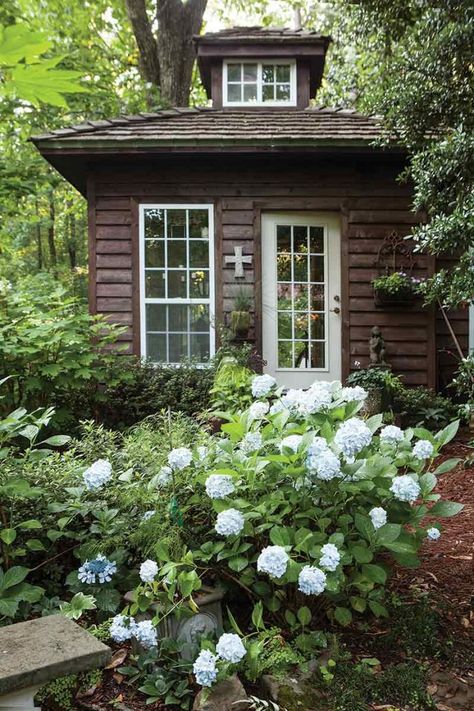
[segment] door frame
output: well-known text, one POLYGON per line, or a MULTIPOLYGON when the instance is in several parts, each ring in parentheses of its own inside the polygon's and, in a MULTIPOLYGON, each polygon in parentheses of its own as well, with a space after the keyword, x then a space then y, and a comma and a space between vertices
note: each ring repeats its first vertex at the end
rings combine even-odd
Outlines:
POLYGON ((340 227, 341 301, 341 378, 344 382, 350 372, 350 338, 349 327, 350 323, 349 306, 349 278, 348 247, 349 201, 338 198, 286 198, 259 200, 254 201, 254 258, 255 280, 255 327, 256 349, 262 355, 263 339, 262 284, 262 212, 332 212, 339 216, 340 227))

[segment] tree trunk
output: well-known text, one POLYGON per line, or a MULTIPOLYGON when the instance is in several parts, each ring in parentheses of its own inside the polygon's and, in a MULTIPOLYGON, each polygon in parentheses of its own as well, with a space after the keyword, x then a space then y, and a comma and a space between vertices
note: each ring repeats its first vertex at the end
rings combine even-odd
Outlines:
POLYGON ((50 258, 50 264, 53 269, 55 269, 57 265, 57 257, 55 241, 55 216, 54 195, 55 194, 51 193, 49 203, 49 217, 50 223, 48 227, 48 243, 50 258))
POLYGON ((41 271, 43 268, 43 257, 42 242, 41 227, 39 211, 39 206, 37 198, 35 202, 36 210, 36 224, 35 229, 36 237, 37 255, 37 259, 38 271, 41 271))
POLYGON ((150 20, 146 12, 145 0, 126 0, 127 9, 140 54, 140 70, 144 79, 159 87, 163 104, 169 106, 187 106, 189 101, 195 54, 192 37, 200 31, 206 6, 208 0, 156 0, 156 17, 158 24, 157 34, 155 39, 150 20))
POLYGON ((71 213, 69 220, 69 238, 67 247, 68 251, 69 258, 71 270, 74 270, 77 264, 76 245, 76 222, 74 214, 71 213))

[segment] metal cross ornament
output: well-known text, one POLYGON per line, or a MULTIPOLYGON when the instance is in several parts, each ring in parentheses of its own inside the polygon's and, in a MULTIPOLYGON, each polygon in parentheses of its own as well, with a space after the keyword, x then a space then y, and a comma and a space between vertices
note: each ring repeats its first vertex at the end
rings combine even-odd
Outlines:
POLYGON ((234 246, 234 256, 225 256, 225 264, 234 264, 235 266, 234 278, 244 278, 244 269, 243 267, 244 263, 250 265, 252 262, 252 256, 249 255, 243 256, 242 252, 244 248, 240 245, 238 246, 234 246))

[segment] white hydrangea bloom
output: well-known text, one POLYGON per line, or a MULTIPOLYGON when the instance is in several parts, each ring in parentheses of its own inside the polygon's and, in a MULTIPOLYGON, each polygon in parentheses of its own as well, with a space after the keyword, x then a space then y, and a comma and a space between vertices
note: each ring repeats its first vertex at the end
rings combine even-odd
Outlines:
POLYGON ((381 507, 373 507, 369 512, 369 516, 375 529, 379 528, 386 524, 387 520, 387 514, 386 510, 381 507))
POLYGON ((212 474, 207 479, 205 485, 207 495, 212 499, 222 499, 232 494, 235 490, 234 482, 230 475, 212 474))
POLYGON ((269 412, 270 415, 275 415, 281 412, 286 408, 280 398, 271 405, 269 412))
POLYGON ((110 635, 113 640, 118 643, 122 643, 131 639, 135 623, 133 619, 128 616, 120 615, 116 615, 112 620, 110 627, 110 635))
POLYGON ((240 638, 237 634, 229 633, 223 633, 219 639, 216 646, 216 651, 219 657, 224 660, 235 664, 241 661, 246 654, 246 650, 240 638))
POLYGON ((348 462, 354 461, 356 455, 365 447, 369 445, 372 439, 372 433, 363 420, 353 417, 342 423, 337 430, 334 441, 341 450, 348 462))
POLYGON ((283 449, 286 448, 291 449, 295 454, 299 447, 302 440, 302 435, 294 434, 296 435, 290 435, 282 439, 278 446, 280 451, 283 452, 283 449))
POLYGON ((319 563, 319 565, 327 570, 331 571, 335 571, 340 561, 341 556, 337 548, 334 544, 328 543, 323 545, 321 549, 321 557, 319 563))
POLYGON ((244 518, 240 511, 234 508, 231 508, 221 512, 217 516, 215 527, 216 532, 220 535, 226 536, 237 535, 241 532, 244 526, 244 518))
POLYGON ((289 560, 289 557, 284 548, 277 545, 273 545, 264 548, 260 554, 257 561, 257 571, 266 573, 275 578, 280 578, 285 574, 289 560))
POLYGON ((172 480, 172 471, 171 467, 165 465, 165 466, 161 467, 158 473, 154 479, 154 483, 157 487, 162 488, 166 487, 172 480))
POLYGON ((404 433, 398 426, 390 425, 386 425, 380 432, 380 440, 391 444, 395 444, 404 440, 404 433))
POLYGON ((258 432, 248 432, 240 442, 240 447, 243 452, 247 454, 253 453, 261 448, 263 444, 263 440, 262 435, 258 432))
POLYGON ((434 450, 433 444, 427 440, 419 440, 414 446, 412 452, 413 456, 419 460, 424 460, 433 456, 434 450))
POLYGON ((252 386, 252 394, 255 398, 266 397, 270 392, 276 385, 276 380, 271 376, 267 374, 258 375, 253 378, 251 388, 252 386))
POLYGON ((300 389, 288 389, 281 399, 282 405, 293 414, 304 414, 305 410, 305 403, 306 395, 304 390, 300 389))
POLYGON ((153 582, 155 578, 158 573, 158 566, 156 562, 152 560, 148 559, 141 564, 139 572, 140 577, 143 582, 153 582))
POLYGON ((168 457, 168 462, 172 469, 182 470, 189 466, 192 461, 192 454, 191 450, 185 447, 174 448, 169 454, 168 457))
POLYGON ((149 510, 145 512, 144 512, 142 516, 142 522, 146 522, 148 521, 155 515, 156 511, 154 510, 149 510))
POLYGON ((435 541, 439 539, 441 535, 441 533, 438 528, 434 527, 430 527, 432 528, 427 529, 427 538, 432 541, 435 541))
POLYGON ((420 493, 420 485, 408 475, 402 475, 394 478, 390 490, 398 500, 408 502, 412 502, 416 500, 420 493))
POLYGON ((368 396, 368 392, 360 386, 356 386, 352 387, 342 387, 340 394, 340 398, 346 402, 355 402, 353 401, 361 402, 365 400, 368 396))
POLYGON ((142 647, 149 649, 157 645, 157 631, 151 620, 144 620, 134 624, 133 635, 142 647))
POLYGON ((339 457, 336 456, 328 447, 317 455, 312 455, 308 460, 308 465, 311 461, 311 467, 308 471, 319 479, 327 481, 337 477, 342 476, 339 457))
POLYGON ((209 452, 209 451, 208 447, 204 446, 198 446, 197 449, 197 453, 200 461, 204 460, 207 456, 209 452))
POLYGON ((307 595, 319 595, 325 590, 326 584, 326 576, 324 572, 315 566, 306 565, 302 569, 298 578, 298 587, 299 591, 307 595))
POLYGON ((267 402, 257 401, 250 406, 248 411, 249 415, 252 420, 261 419, 268 413, 269 409, 269 405, 267 402))
POLYGON ((330 406, 332 402, 335 384, 327 381, 315 381, 306 392, 304 407, 305 414, 314 414, 330 406))
POLYGON ((111 463, 107 460, 99 459, 84 471, 83 476, 83 482, 88 490, 98 490, 112 477, 112 468, 111 463))
POLYGON ((193 672, 196 678, 196 682, 201 686, 206 687, 211 687, 217 678, 217 669, 216 665, 218 657, 208 650, 201 650, 193 665, 193 672))

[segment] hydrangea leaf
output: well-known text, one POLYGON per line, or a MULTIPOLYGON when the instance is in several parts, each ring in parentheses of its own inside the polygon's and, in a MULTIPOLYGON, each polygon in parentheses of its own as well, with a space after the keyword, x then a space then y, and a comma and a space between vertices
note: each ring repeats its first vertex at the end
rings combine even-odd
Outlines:
POLYGON ((461 511, 464 507, 463 504, 455 502, 449 501, 439 501, 430 509, 430 514, 434 516, 445 517, 450 517, 455 515, 461 511))
POLYGON ((347 608, 343 607, 336 607, 334 612, 334 616, 337 622, 342 626, 347 626, 351 624, 352 620, 352 615, 351 611, 347 608))

